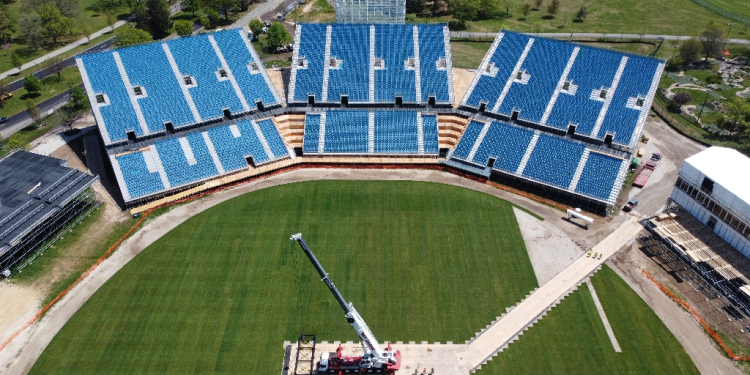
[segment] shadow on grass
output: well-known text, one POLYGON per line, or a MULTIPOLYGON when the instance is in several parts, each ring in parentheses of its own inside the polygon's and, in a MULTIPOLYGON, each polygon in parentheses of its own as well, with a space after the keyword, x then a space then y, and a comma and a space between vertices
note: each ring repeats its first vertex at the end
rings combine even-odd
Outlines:
POLYGON ((19 97, 21 100, 34 99, 42 95, 39 93, 27 93, 25 94, 24 94, 19 97))

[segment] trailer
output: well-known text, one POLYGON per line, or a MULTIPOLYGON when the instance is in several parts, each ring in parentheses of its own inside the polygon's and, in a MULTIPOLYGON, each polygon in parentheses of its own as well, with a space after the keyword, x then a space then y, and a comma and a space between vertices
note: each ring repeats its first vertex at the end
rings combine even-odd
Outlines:
POLYGON ((659 153, 653 153, 651 158, 646 164, 634 181, 633 186, 643 188, 647 182, 649 178, 661 160, 663 156, 659 153))

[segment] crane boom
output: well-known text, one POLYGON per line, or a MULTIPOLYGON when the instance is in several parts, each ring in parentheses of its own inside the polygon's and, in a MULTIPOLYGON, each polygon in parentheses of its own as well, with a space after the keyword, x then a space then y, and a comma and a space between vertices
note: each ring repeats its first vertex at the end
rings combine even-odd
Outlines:
POLYGON ((301 232, 292 236, 291 239, 297 241, 318 272, 329 289, 346 314, 350 314, 350 308, 341 294, 325 271, 323 267, 305 241, 302 237, 301 232))
POLYGON ((387 351, 382 348, 367 325, 351 303, 347 303, 326 272, 323 267, 307 244, 300 233, 291 236, 291 240, 298 242, 301 247, 316 269, 340 305, 344 310, 346 319, 355 329, 362 344, 364 355, 358 362, 361 368, 372 368, 393 370, 397 370, 400 366, 400 352, 391 350, 389 343, 387 351))

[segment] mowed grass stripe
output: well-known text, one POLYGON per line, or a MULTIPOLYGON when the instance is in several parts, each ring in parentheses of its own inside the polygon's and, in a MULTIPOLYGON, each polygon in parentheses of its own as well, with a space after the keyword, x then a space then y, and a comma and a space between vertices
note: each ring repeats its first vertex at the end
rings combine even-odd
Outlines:
POLYGON ((613 271, 606 264, 591 280, 622 350, 622 354, 615 352, 595 306, 587 285, 583 284, 516 341, 476 373, 481 375, 508 374, 699 374, 698 370, 674 336, 641 298, 613 271))
POLYGON ((289 240, 290 235, 301 231, 347 300, 352 301, 381 341, 463 342, 538 286, 510 204, 490 195, 447 185, 419 182, 315 181, 268 188, 230 200, 193 217, 146 249, 105 284, 61 330, 32 369, 31 374, 236 373, 270 374, 279 371, 283 356, 282 341, 295 339, 301 333, 317 333, 319 340, 357 341, 355 331, 346 323, 341 310, 297 244, 289 240))

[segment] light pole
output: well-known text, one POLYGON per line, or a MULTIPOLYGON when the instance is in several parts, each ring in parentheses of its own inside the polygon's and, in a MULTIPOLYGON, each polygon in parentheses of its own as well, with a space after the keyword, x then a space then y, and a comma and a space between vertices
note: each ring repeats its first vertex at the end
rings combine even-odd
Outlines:
POLYGON ((735 23, 727 23, 727 24, 729 27, 728 34, 727 32, 727 37, 725 40, 723 50, 726 50, 726 45, 727 41, 729 38, 731 34, 731 30, 732 26, 738 25, 735 23))

